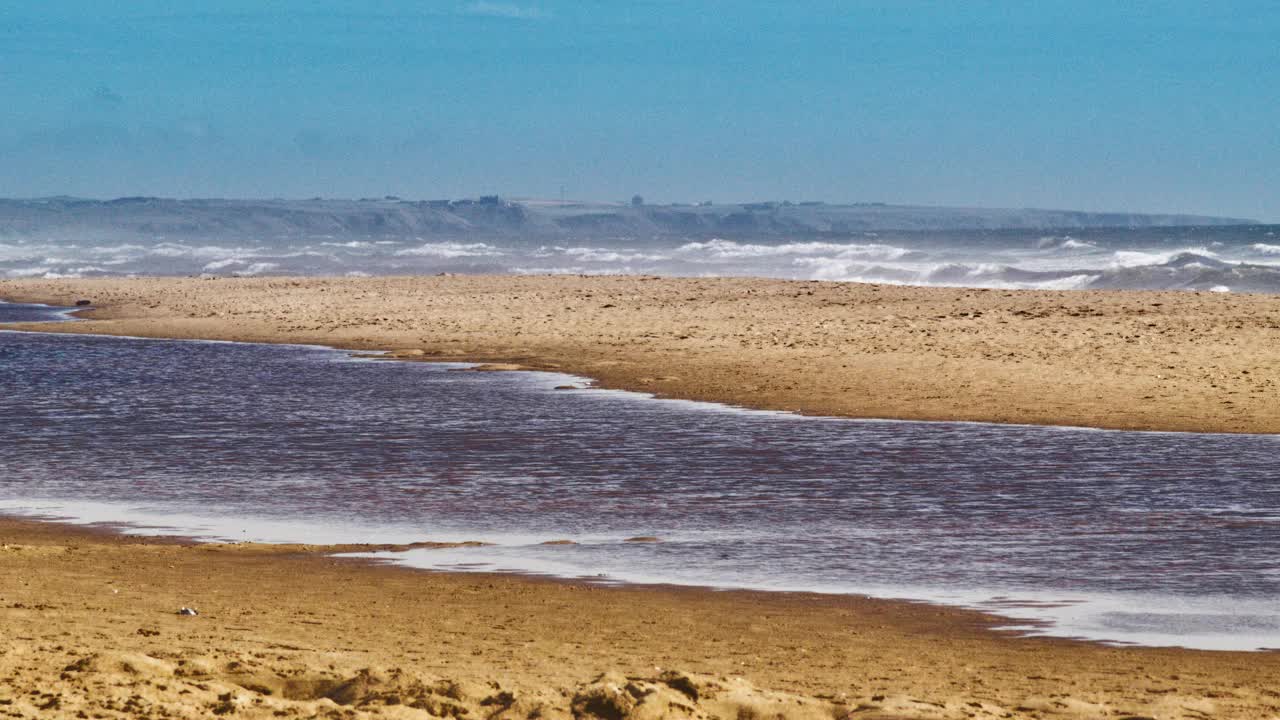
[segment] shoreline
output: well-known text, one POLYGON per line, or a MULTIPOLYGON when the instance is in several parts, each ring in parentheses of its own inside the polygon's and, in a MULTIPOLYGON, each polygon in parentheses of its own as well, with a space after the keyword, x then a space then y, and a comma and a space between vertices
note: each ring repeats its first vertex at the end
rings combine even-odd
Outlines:
POLYGON ((980 611, 863 597, 637 585, 615 586, 495 573, 427 572, 363 559, 334 557, 327 546, 198 543, 178 537, 137 537, 102 528, 0 516, 0 577, 5 580, 0 616, 9 634, 0 641, 1 704, 8 698, 22 708, 28 683, 40 682, 31 704, 55 695, 63 717, 96 706, 113 693, 94 693, 90 682, 108 680, 147 700, 148 707, 185 717, 213 711, 227 699, 246 717, 307 716, 333 708, 396 718, 410 701, 444 702, 435 689, 453 685, 471 689, 449 701, 485 714, 500 691, 511 694, 509 717, 566 717, 602 674, 614 682, 648 683, 655 697, 672 670, 707 690, 696 706, 728 713, 782 711, 786 717, 956 718, 967 717, 1181 717, 1185 709, 1236 718, 1270 718, 1277 706, 1268 685, 1280 668, 1280 654, 1108 646, 1081 640, 1019 636, 980 611), (301 677, 330 692, 308 694, 288 684, 301 677), (199 608, 196 619, 174 615, 180 605, 199 608), (334 693, 354 683, 359 692, 334 693))
MULTIPOLYGON (((435 537, 425 540, 389 540, 384 527, 346 540, 336 538, 352 535, 350 529, 327 540, 299 540, 295 538, 314 535, 307 527, 260 518, 254 520, 255 536, 242 538, 228 528, 214 529, 218 521, 178 511, 177 524, 165 519, 111 511, 110 505, 99 507, 51 502, 52 514, 0 508, 0 515, 68 523, 75 526, 104 525, 126 535, 145 537, 172 534, 200 543, 248 542, 257 544, 322 546, 332 553, 357 554, 389 564, 434 572, 489 573, 567 582, 585 582, 600 586, 646 586, 677 587, 706 592, 740 591, 876 598, 893 602, 914 603, 973 611, 996 620, 993 626, 1018 636, 1070 639, 1106 645, 1239 652, 1270 652, 1280 648, 1261 644, 1252 647, 1227 635, 1197 638, 1193 635, 1167 636, 1155 632, 1128 638, 1124 630, 1112 636, 1064 617, 1034 610, 1043 603, 1090 607, 1100 604, 1120 612, 1130 611, 1136 599, 1119 594, 1074 594, 1065 589, 1046 597, 1028 589, 947 590, 913 585, 825 587, 805 584, 780 586, 722 583, 710 578, 671 578, 648 575, 600 576, 600 581, 584 575, 499 558, 458 558, 461 563, 479 562, 492 568, 507 565, 506 569, 488 570, 455 569, 446 565, 425 565, 406 558, 376 558, 372 554, 423 549, 445 550, 476 546, 493 546, 500 555, 503 549, 565 541, 522 536, 518 539, 465 535, 435 537)), ((403 358, 364 355, 322 345, 282 344, 278 346, 326 350, 358 360, 399 360, 403 358)), ((678 403, 713 405, 720 411, 777 413, 785 411, 760 411, 698 401, 674 400, 678 403)), ((189 339, 168 339, 172 342, 251 344, 244 341, 189 339)), ((1022 427, 1097 432, 1134 432, 1086 428, 1030 426, 1022 427)), ((87 333, 75 334, 114 339, 153 340, 149 338, 87 333)), ((653 400, 650 395, 610 389, 606 392, 631 394, 638 403, 653 400)), ((1183 599, 1204 604, 1210 596, 1183 599)), ((63 334, 29 330, 10 331, 52 335, 63 334)), ((1153 596, 1152 612, 1164 598, 1153 596)), ((836 421, 857 422, 851 419, 829 418, 836 421)), ((539 369, 521 372, 548 373, 539 369)), ((455 364, 427 360, 434 364, 455 364)))
MULTIPOLYGON (((500 687, 514 698, 506 717, 568 717, 601 673, 616 672, 606 683, 638 683, 655 698, 673 690, 660 677, 670 668, 693 673, 703 689, 719 683, 718 698, 731 697, 738 716, 785 706, 797 717, 855 713, 862 718, 1177 716, 1185 709, 1243 718, 1270 718, 1280 707, 1266 685, 1280 670, 1280 653, 1111 646, 1089 641, 1021 635, 992 613, 906 600, 884 600, 846 595, 630 585, 604 587, 557 578, 421 570, 327 555, 332 548, 207 544, 120 535, 106 529, 0 518, 0 571, 4 576, 0 617, 16 639, 0 642, 0 669, 15 677, 0 693, 22 706, 28 688, 52 688, 65 708, 102 708, 88 682, 108 679, 171 714, 217 712, 227 702, 247 718, 355 709, 373 716, 402 716, 388 698, 428 705, 448 696, 422 690, 448 683, 500 687), (155 604, 154 591, 185 605, 193 587, 234 607, 202 604, 202 616, 220 623, 215 631, 184 635, 172 608, 155 604), (151 590, 131 597, 146 611, 85 601, 124 573, 151 590), (435 634, 412 628, 440 612, 439 601, 459 588, 470 588, 467 604, 449 608, 464 630, 433 618, 435 634), (561 647, 560 655, 528 657, 510 650, 531 645, 561 647), (291 691, 287 678, 301 676, 329 693, 291 691), (325 616, 313 630, 306 619, 278 617, 280 602, 306 617, 325 616), (511 622, 533 616, 542 624, 537 632, 513 630, 511 622), (259 657, 264 643, 289 648, 274 659, 259 657), (607 623, 595 619, 602 597, 611 610, 607 623), (387 627, 421 636, 420 644, 408 643, 387 627), (333 644, 335 637, 370 638, 362 643, 333 644), (328 696, 353 683, 363 689, 349 694, 328 696), (633 624, 619 636, 610 630, 625 619, 633 624), (93 562, 70 557, 89 547, 93 562), (204 562, 202 547, 219 561, 216 567, 204 562), (88 669, 60 673, 67 661, 88 669), (73 637, 74 653, 54 639, 73 637), (513 615, 511 598, 528 601, 513 615), (388 582, 401 591, 383 596, 388 582), (741 675, 747 684, 726 690, 741 675)), ((455 702, 487 716, 494 691, 476 691, 455 702)))
POLYGON ((642 593, 649 592, 708 597, 748 596, 757 598, 800 599, 814 603, 866 602, 889 607, 939 610, 966 619, 960 624, 998 637, 1068 643, 1103 648, 1202 653, 1280 654, 1280 648, 1253 650, 1211 650, 1173 646, 1148 646, 1100 641, 1077 637, 1038 635, 1007 626, 1015 620, 990 611, 905 597, 883 597, 862 593, 845 593, 808 590, 777 590, 668 582, 633 582, 608 580, 584 576, 570 577, 515 570, 456 570, 414 566, 370 554, 421 549, 434 550, 493 545, 484 541, 424 541, 409 543, 315 543, 287 541, 236 540, 188 534, 180 528, 162 528, 137 525, 129 521, 81 521, 67 517, 31 515, 0 510, 0 526, 28 531, 33 527, 43 526, 40 536, 85 537, 115 544, 158 545, 222 550, 234 548, 247 553, 282 557, 312 557, 321 561, 330 560, 370 568, 478 581, 504 579, 513 582, 642 593), (133 530, 157 530, 153 532, 137 532, 133 530))
POLYGON ((998 291, 729 278, 721 279, 549 276, 454 276, 393 278, 337 278, 0 280, 0 297, 60 305, 89 298, 96 308, 82 316, 92 321, 71 326, 24 326, 41 331, 319 345, 353 351, 385 351, 396 359, 481 363, 589 377, 596 386, 747 408, 865 419, 979 422, 1175 432, 1280 433, 1280 409, 1274 401, 1280 365, 1270 349, 1280 343, 1280 296, 1138 291, 998 291))
MULTIPOLYGON (((378 539, 308 540, 279 536, 277 540, 251 536, 240 539, 179 524, 163 525, 124 513, 106 518, 100 514, 91 517, 55 512, 33 512, 0 506, 0 521, 50 523, 71 531, 86 530, 147 542, 158 541, 192 545, 232 545, 280 550, 295 549, 340 560, 364 561, 380 566, 445 575, 510 577, 521 580, 590 586, 601 589, 656 589, 704 594, 743 593, 816 598, 870 600, 910 607, 933 608, 973 615, 988 631, 1004 637, 1067 641, 1107 647, 1197 652, 1280 653, 1280 645, 1248 645, 1221 635, 1212 642, 1195 635, 1153 635, 1143 640, 1072 631, 1076 627, 1051 612, 1055 606, 1088 607, 1095 603, 1122 603, 1118 612, 1131 612, 1134 599, 1112 594, 1086 594, 1064 590, 1036 594, 1034 590, 952 589, 885 585, 874 588, 849 587, 842 589, 812 585, 771 586, 633 575, 566 573, 515 564, 484 555, 486 549, 501 551, 533 545, 596 544, 560 538, 509 544, 495 539, 431 538, 409 541, 378 539), (423 552, 440 553, 444 562, 424 564, 423 552), (403 556, 414 551, 415 559, 403 556), (1165 643, 1153 638, 1169 638, 1165 643)), ((1204 604, 1205 596, 1193 598, 1204 604)))
MULTIPOLYGON (((701 400, 660 394, 652 391, 600 385, 596 378, 571 373, 561 369, 455 358, 444 359, 397 355, 394 349, 360 349, 313 342, 223 339, 134 335, 56 329, 55 320, 23 323, 0 323, 0 332, 55 335, 77 335, 125 340, 137 340, 258 345, 320 349, 346 353, 353 359, 395 362, 415 362, 439 365, 462 365, 452 370, 470 372, 517 372, 566 376, 587 385, 572 390, 628 393, 650 400, 694 403, 732 411, 775 413, 805 418, 875 423, 908 423, 997 426, 1069 431, 1130 433, 1137 434, 1251 435, 1272 438, 1280 433, 1112 428, 1083 425, 1001 422, 985 420, 918 419, 807 414, 801 411, 744 405, 714 400, 701 400)), ((30 303, 0 298, 0 302, 43 305, 52 308, 66 309, 69 317, 82 322, 95 322, 93 317, 74 317, 79 313, 92 314, 97 308, 77 309, 43 303, 30 303)))

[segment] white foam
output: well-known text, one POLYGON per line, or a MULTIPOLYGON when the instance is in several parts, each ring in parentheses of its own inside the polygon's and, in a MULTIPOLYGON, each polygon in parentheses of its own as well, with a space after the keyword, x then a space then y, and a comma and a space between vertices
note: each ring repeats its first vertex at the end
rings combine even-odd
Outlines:
POLYGON ((342 243, 332 242, 324 242, 320 244, 324 246, 344 248, 355 249, 373 248, 376 244, 366 241, 351 241, 342 243))
POLYGON ((894 260, 907 255, 910 251, 904 248, 880 244, 809 242, 770 245, 743 243, 720 239, 713 239, 709 241, 685 243, 675 251, 684 255, 701 256, 717 260, 776 257, 790 255, 815 255, 826 254, 842 259, 860 258, 886 260, 894 260))
POLYGON ((597 275, 604 276, 634 274, 634 270, 629 266, 609 268, 582 266, 515 266, 508 269, 512 273, 522 275, 597 275))
POLYGON ((569 248, 555 248, 575 260, 586 262, 619 262, 658 261, 670 259, 671 256, 626 250, 610 250, 605 248, 583 247, 573 247, 569 248))
MULTIPOLYGON (((1280 267, 1280 243, 1188 243, 1174 250, 1157 246, 1110 252, 1106 240, 1086 241, 1064 234, 1031 241, 1015 238, 1006 243, 970 242, 964 239, 922 238, 919 245, 905 241, 877 242, 873 236, 852 238, 848 241, 742 242, 721 238, 666 244, 659 240, 607 237, 578 245, 564 244, 533 249, 490 242, 403 240, 317 236, 273 238, 270 243, 215 243, 177 242, 156 238, 154 242, 71 242, 6 238, 0 245, 0 277, 56 277, 88 274, 275 273, 323 273, 366 272, 372 274, 430 272, 447 260, 489 260, 495 272, 522 274, 554 273, 608 275, 641 273, 691 277, 748 276, 917 285, 1009 289, 1076 289, 1091 286, 1106 272, 1145 266, 1158 267, 1187 252, 1202 256, 1206 264, 1247 262, 1259 267, 1280 267), (294 258, 320 259, 324 263, 298 262, 294 258)), ((1127 281, 1147 286, 1185 287, 1184 272, 1142 273, 1137 280, 1121 273, 1107 284, 1122 287, 1127 281)), ((1272 280, 1260 274, 1250 280, 1250 289, 1267 289, 1272 280)))
POLYGON ((535 544, 552 538, 525 534, 470 532, 392 523, 371 524, 331 517, 320 517, 300 520, 232 512, 193 512, 187 504, 168 502, 82 501, 47 498, 0 499, 0 513, 84 525, 109 525, 127 535, 188 537, 203 542, 255 542, 271 544, 306 544, 329 545, 356 544, 387 544, 480 542, 516 546, 535 544))
POLYGON ((1080 241, 1069 237, 1059 246, 1065 249, 1097 249, 1098 246, 1091 242, 1085 241, 1080 241))
POLYGON ((1026 289, 1067 290, 1084 288, 1101 277, 1096 273, 1081 273, 1041 280, 1007 280, 1002 276, 1013 269, 1007 265, 992 263, 872 263, 827 257, 807 257, 793 259, 793 265, 812 269, 807 278, 814 280, 923 285, 939 287, 975 287, 997 289, 1026 289))
POLYGON ((272 271, 279 267, 278 263, 264 262, 258 262, 249 265, 248 267, 242 270, 234 271, 233 275, 246 277, 253 276, 272 271))
MULTIPOLYGON (((459 572, 509 572, 572 579, 588 578, 609 583, 659 584, 788 592, 811 592, 922 601, 981 610, 1011 620, 1003 627, 1031 635, 1082 638, 1106 643, 1175 646, 1209 650, 1256 650, 1280 647, 1280 603, 1224 597, 1110 593, 1043 592, 1002 589, 956 590, 924 586, 808 582, 771 578, 716 577, 694 568, 674 567, 647 571, 634 559, 635 546, 623 545, 621 539, 570 538, 580 545, 559 546, 498 544, 490 547, 465 547, 351 554, 421 569, 459 572), (609 545, 626 551, 607 556, 609 545), (574 557, 585 549, 590 554, 580 559, 574 557)), ((662 538, 666 547, 680 544, 682 538, 662 538)))
POLYGON ((206 271, 213 271, 223 269, 235 265, 245 264, 246 261, 235 258, 227 258, 224 259, 212 261, 204 265, 202 269, 206 271))
POLYGON ((241 259, 251 258, 267 252, 265 248, 232 247, 214 246, 191 246, 174 243, 161 243, 145 250, 148 254, 168 258, 185 258, 215 260, 232 258, 241 259))
POLYGON ((395 256, 419 256, 445 258, 485 257, 498 256, 506 254, 494 246, 484 243, 462 243, 450 241, 446 242, 429 242, 414 248, 408 248, 396 251, 395 256))
POLYGON ((1006 286, 1013 286, 1007 289, 1071 290, 1086 288, 1102 276, 1095 274, 1077 274, 1056 279, 1039 282, 1007 283, 1006 286))
POLYGON ((1095 250, 1099 247, 1093 242, 1079 240, 1068 235, 1060 237, 1048 236, 1040 238, 1036 244, 1037 248, 1043 250, 1063 249, 1070 250, 1095 250))
POLYGON ((1154 252, 1130 251, 1117 251, 1112 255, 1111 264, 1112 268, 1127 268, 1151 265, 1158 265, 1166 263, 1180 255, 1190 254, 1217 259, 1218 254, 1203 246, 1189 247, 1170 251, 1154 252))
MULTIPOLYGON (((80 524, 110 526, 126 534, 149 536, 182 536, 212 542, 298 543, 319 545, 484 542, 491 546, 348 553, 342 556, 379 559, 414 568, 456 572, 508 572, 566 578, 588 578, 611 583, 662 584, 712 588, 859 595, 890 599, 916 600, 976 609, 1010 619, 1007 628, 1034 635, 1081 638, 1110 643, 1174 646, 1211 650, 1253 650, 1280 647, 1280 603, 1221 597, 1110 593, 1041 592, 1003 589, 958 590, 920 586, 809 582, 772 578, 723 578, 691 568, 641 569, 633 554, 645 549, 623 541, 627 534, 589 535, 474 533, 391 524, 369 525, 336 519, 288 520, 240 514, 197 513, 172 504, 3 499, 0 504, 1 513, 80 524), (571 538, 577 546, 543 546, 543 542, 571 538), (591 550, 587 558, 575 558, 575 550, 591 550)), ((665 548, 685 542, 705 542, 708 538, 696 535, 663 537, 665 548)))

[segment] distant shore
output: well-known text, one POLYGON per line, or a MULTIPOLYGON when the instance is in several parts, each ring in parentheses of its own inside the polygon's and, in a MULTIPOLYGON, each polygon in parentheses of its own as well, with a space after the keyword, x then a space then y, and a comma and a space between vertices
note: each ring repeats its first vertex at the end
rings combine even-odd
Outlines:
POLYGON ((488 362, 533 369, 552 369, 593 378, 602 386, 751 407, 848 417, 999 422, 1141 430, 1280 433, 1280 359, 1280 296, 1138 291, 1006 291, 750 279, 551 276, 436 276, 393 278, 185 278, 0 280, 0 298, 66 304, 82 299, 93 302, 92 323, 41 327, 49 331, 319 344, 358 350, 388 350, 405 359, 488 362))

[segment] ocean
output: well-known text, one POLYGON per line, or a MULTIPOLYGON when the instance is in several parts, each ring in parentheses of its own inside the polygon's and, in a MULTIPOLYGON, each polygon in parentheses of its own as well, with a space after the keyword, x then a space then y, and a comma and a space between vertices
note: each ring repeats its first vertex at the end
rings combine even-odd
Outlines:
MULTIPOLYGON (((458 365, 383 361, 322 347, 152 340, 2 331, 0 340, 0 512, 117 526, 136 533, 179 533, 207 539, 323 543, 486 542, 487 546, 371 553, 376 558, 430 570, 519 572, 608 583, 648 583, 860 594, 962 605, 1000 614, 1025 632, 1122 643, 1232 649, 1280 648, 1280 493, 1275 466, 1280 437, 1130 432, 986 424, 873 421, 807 417, 592 389, 581 378, 551 373, 468 373, 458 365)), ((0 322, 63 317, 65 309, 0 304, 0 322)))
POLYGON ((373 275, 441 273, 592 274, 650 274, 670 276, 754 276, 798 279, 1023 289, 1171 289, 1226 292, 1280 292, 1280 225, 1240 226, 1082 229, 1053 234, 1021 230, 898 232, 868 232, 853 236, 777 239, 590 237, 555 245, 500 240, 433 240, 401 236, 285 236, 211 242, 176 241, 159 234, 144 241, 96 240, 90 232, 75 240, 12 236, 0 239, 0 277, 83 277, 133 275, 373 275))

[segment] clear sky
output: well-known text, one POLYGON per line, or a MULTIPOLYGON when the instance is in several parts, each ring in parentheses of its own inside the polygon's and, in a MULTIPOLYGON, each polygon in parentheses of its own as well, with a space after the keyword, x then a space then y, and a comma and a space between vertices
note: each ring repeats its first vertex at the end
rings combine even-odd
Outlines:
POLYGON ((640 193, 651 201, 780 199, 1198 212, 1280 220, 1280 2, 950 1, 566 0, 156 1, 0 0, 0 195, 342 197, 392 194, 417 198, 504 195, 619 199, 640 193))

